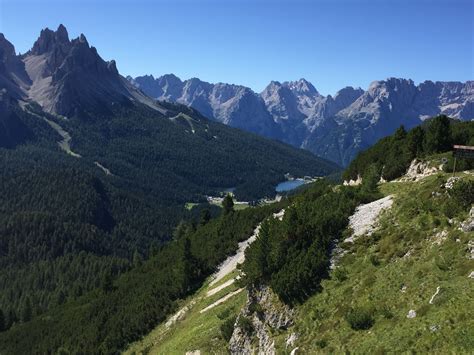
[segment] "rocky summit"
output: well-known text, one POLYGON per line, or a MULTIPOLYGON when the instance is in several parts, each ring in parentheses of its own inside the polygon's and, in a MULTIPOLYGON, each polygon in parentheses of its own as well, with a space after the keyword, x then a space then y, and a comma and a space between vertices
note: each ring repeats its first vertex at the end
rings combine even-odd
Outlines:
POLYGON ((288 82, 273 81, 259 94, 243 86, 220 83, 216 84, 207 83, 196 78, 183 81, 171 73, 158 78, 149 75, 128 79, 136 86, 149 95, 157 99, 177 102, 191 106, 210 118, 223 123, 283 141, 298 147, 302 147, 342 165, 346 165, 355 157, 358 152, 372 145, 379 139, 392 133, 401 125, 410 128, 420 124, 429 117, 442 114, 462 120, 474 119, 474 82, 438 82, 426 81, 417 85, 411 80, 395 78, 372 82, 366 91, 359 88, 345 87, 332 96, 322 96, 311 83, 304 79, 288 82))
POLYGON ((47 28, 42 30, 39 37, 29 51, 23 55, 16 55, 14 46, 0 33, 0 83, 7 93, 3 94, 24 101, 33 101, 40 105, 44 111, 65 116, 72 116, 78 113, 102 112, 106 111, 114 104, 138 101, 151 106, 155 105, 153 101, 138 90, 119 74, 114 61, 104 61, 99 55, 95 47, 90 46, 85 36, 81 34, 78 38, 70 40, 66 28, 61 24, 55 32, 47 28))

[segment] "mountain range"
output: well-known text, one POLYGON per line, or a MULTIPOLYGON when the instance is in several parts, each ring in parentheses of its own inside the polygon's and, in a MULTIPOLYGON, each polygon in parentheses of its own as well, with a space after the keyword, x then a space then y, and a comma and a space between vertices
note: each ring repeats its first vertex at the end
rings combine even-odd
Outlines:
POLYGON ((259 94, 244 86, 221 83, 213 84, 194 78, 183 81, 171 73, 157 78, 147 75, 134 78, 128 77, 131 83, 153 98, 180 103, 193 107, 209 118, 220 122, 307 149, 316 154, 345 166, 355 157, 358 152, 372 145, 379 139, 392 133, 401 125, 411 128, 421 123, 427 118, 440 114, 444 114, 462 120, 474 119, 474 81, 460 82, 438 82, 426 81, 417 85, 411 80, 395 78, 372 82, 366 91, 359 88, 345 87, 332 96, 322 96, 311 83, 304 79, 281 83, 274 80, 259 94))

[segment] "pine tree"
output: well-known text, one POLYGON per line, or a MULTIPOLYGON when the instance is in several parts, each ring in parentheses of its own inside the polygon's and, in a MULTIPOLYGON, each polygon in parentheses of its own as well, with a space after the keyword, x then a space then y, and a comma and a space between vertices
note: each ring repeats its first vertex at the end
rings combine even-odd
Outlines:
POLYGON ((451 149, 452 143, 452 138, 450 122, 448 117, 444 115, 441 115, 434 118, 429 122, 427 131, 426 131, 424 143, 424 150, 428 153, 435 153, 447 151, 451 149))
POLYGON ((201 210, 200 217, 200 225, 204 225, 208 223, 209 222, 211 218, 211 214, 209 209, 208 208, 204 208, 206 209, 201 210))
POLYGON ((234 204, 232 196, 229 194, 227 194, 222 203, 224 215, 226 215, 233 211, 234 204))
POLYGON ((19 321, 16 313, 14 309, 12 308, 10 308, 8 312, 8 318, 6 328, 8 329, 14 324, 19 321))
POLYGON ((31 320, 32 318, 32 307, 30 298, 27 296, 26 298, 25 296, 21 309, 21 321, 23 322, 27 322, 31 320))
POLYGON ((104 293, 108 293, 113 290, 113 280, 112 275, 110 271, 106 271, 103 275, 101 286, 101 287, 104 292, 104 293))
POLYGON ((394 139, 400 141, 405 139, 407 135, 407 133, 403 125, 401 125, 396 131, 394 134, 394 139))
POLYGON ((367 193, 372 193, 377 191, 378 187, 378 183, 380 179, 380 175, 376 165, 374 164, 373 164, 368 167, 362 178, 362 191, 366 192, 367 193))
POLYGON ((184 278, 184 287, 186 292, 190 290, 198 279, 200 275, 200 269, 198 261, 192 253, 191 248, 191 241, 187 235, 184 239, 183 249, 182 260, 184 267, 183 266, 184 278))
POLYGON ((0 308, 0 332, 4 331, 5 329, 6 331, 6 324, 7 326, 5 316, 2 310, 0 308))
POLYGON ((134 267, 138 267, 142 265, 142 258, 140 254, 136 248, 133 255, 133 265, 134 267))
POLYGON ((407 138, 407 148, 411 155, 411 158, 418 157, 420 156, 423 151, 423 142, 425 133, 423 129, 419 126, 413 129, 408 133, 407 138))

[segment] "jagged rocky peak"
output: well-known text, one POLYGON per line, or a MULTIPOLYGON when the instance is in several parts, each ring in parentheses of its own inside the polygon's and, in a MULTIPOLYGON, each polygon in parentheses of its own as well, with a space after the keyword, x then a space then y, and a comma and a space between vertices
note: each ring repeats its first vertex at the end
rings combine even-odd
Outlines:
MULTIPOLYGON (((350 86, 348 86, 338 91, 332 99, 341 108, 349 106, 351 104, 365 92, 360 88, 354 88, 350 86)), ((329 94, 328 98, 332 97, 329 94)))
POLYGON ((29 84, 30 80, 25 70, 25 66, 20 57, 16 55, 15 49, 12 43, 5 38, 4 34, 0 33, 0 89, 8 91, 8 95, 17 98, 23 97, 24 95, 23 88, 29 84))
MULTIPOLYGON (((169 82, 183 83, 182 82, 182 80, 174 74, 173 73, 169 73, 164 75, 159 78, 155 79, 158 80, 163 80, 169 82)), ((151 78, 154 78, 152 77, 154 76, 150 75, 151 78)))
POLYGON ((56 31, 50 30, 48 27, 42 30, 39 37, 34 44, 30 52, 35 55, 40 55, 53 50, 55 46, 62 44, 70 44, 68 33, 66 28, 61 24, 56 31))
POLYGON ((393 92, 398 92, 402 91, 407 92, 412 92, 416 90, 416 87, 413 80, 409 79, 397 78, 392 77, 385 80, 377 81, 372 82, 369 87, 367 91, 372 97, 386 93, 393 92))
POLYGON ((313 95, 317 96, 321 95, 319 93, 313 85, 313 84, 303 78, 300 79, 296 81, 294 81, 284 82, 283 85, 287 87, 296 94, 299 95, 313 95))
POLYGON ((3 62, 4 61, 11 57, 16 55, 14 45, 6 39, 3 33, 0 33, 0 58, 3 62))
POLYGON ((55 32, 47 28, 43 30, 31 50, 21 57, 31 83, 23 90, 29 99, 38 103, 45 111, 66 116, 75 115, 82 115, 85 111, 89 114, 96 112, 109 113, 119 104, 124 104, 128 105, 133 102, 140 102, 155 109, 159 109, 157 104, 121 77, 114 60, 108 61, 103 60, 95 47, 90 46, 84 34, 70 41, 66 27, 61 24, 55 32))
POLYGON ((282 84, 278 81, 271 81, 264 89, 261 94, 263 96, 269 95, 269 94, 279 90, 281 87, 282 89, 282 84))

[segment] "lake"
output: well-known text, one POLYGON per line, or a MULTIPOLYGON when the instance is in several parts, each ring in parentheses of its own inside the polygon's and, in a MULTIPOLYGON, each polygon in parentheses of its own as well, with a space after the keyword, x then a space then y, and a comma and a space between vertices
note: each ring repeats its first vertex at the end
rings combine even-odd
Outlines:
POLYGON ((304 184, 305 183, 304 180, 300 179, 294 179, 296 180, 292 180, 279 183, 275 188, 276 192, 284 192, 292 190, 304 184))

